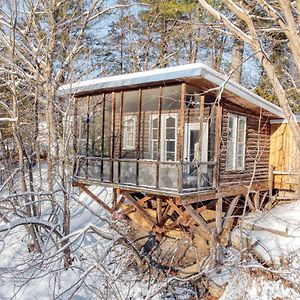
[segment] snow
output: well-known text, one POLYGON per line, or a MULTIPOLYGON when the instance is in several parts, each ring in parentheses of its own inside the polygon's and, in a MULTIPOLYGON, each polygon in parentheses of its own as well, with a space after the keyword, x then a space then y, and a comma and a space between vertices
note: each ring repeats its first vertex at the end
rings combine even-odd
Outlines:
MULTIPOLYGON (((124 219, 111 220, 111 216, 99 205, 85 194, 74 188, 71 192, 71 201, 70 205, 71 219, 69 239, 72 253, 72 266, 66 271, 63 266, 63 251, 57 248, 51 239, 47 242, 44 255, 27 251, 31 240, 24 226, 16 226, 24 222, 23 218, 15 217, 10 225, 0 222, 0 299, 42 300, 59 299, 91 300, 96 299, 154 299, 190 299, 196 296, 187 281, 171 277, 161 283, 155 276, 143 277, 137 269, 135 258, 127 248, 117 241, 122 237, 127 237, 127 224, 124 219), (166 286, 171 286, 172 293, 161 295, 166 286)), ((254 248, 243 247, 239 250, 227 247, 222 250, 223 264, 215 269, 208 264, 206 269, 202 271, 204 275, 214 281, 217 285, 226 287, 221 299, 276 299, 276 297, 284 299, 300 299, 298 290, 287 285, 285 281, 297 286, 300 269, 300 258, 298 254, 300 246, 300 200, 277 206, 268 212, 257 212, 249 214, 233 231, 232 237, 248 239, 254 248), (270 270, 261 264, 261 259, 272 263, 270 270), (265 275, 275 273, 275 277, 265 275)), ((100 197, 107 205, 111 205, 111 189, 91 185, 89 189, 100 197)), ((43 195, 43 213, 39 222, 50 225, 51 202, 43 195)), ((46 166, 42 167, 42 193, 46 191, 46 166)), ((63 195, 58 192, 56 196, 58 203, 63 206, 63 195)), ((60 215, 57 225, 59 231, 62 227, 62 216, 60 215)), ((7 195, 7 190, 0 194, 2 199, 7 195)), ((38 178, 37 169, 34 177, 38 178)), ((15 190, 20 189, 16 183, 15 190)), ((54 241, 58 236, 52 235, 54 241)))
POLYGON ((300 235, 300 201, 293 201, 293 202, 276 206, 267 212, 258 212, 252 213, 245 217, 240 226, 235 229, 232 234, 232 239, 239 240, 242 238, 248 240, 254 247, 255 251, 260 259, 278 266, 284 261, 292 262, 292 267, 300 267, 299 263, 300 235))

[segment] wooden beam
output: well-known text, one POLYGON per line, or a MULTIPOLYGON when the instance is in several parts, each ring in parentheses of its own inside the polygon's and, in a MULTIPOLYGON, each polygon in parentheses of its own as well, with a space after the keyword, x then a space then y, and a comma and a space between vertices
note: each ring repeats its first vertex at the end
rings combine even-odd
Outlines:
POLYGON ((178 215, 183 216, 183 213, 185 213, 181 210, 179 208, 171 199, 167 199, 166 201, 171 207, 178 215))
POLYGON ((254 204, 255 210, 259 210, 260 204, 259 202, 260 198, 260 193, 258 190, 254 195, 253 200, 254 198, 254 204))
POLYGON ((217 194, 216 191, 208 191, 204 193, 196 195, 190 198, 187 197, 182 199, 178 198, 177 203, 179 205, 188 205, 193 203, 197 203, 199 202, 212 200, 217 198, 217 194))
POLYGON ((142 215, 153 227, 155 226, 156 222, 144 209, 130 194, 126 194, 124 195, 131 203, 142 215))
POLYGON ((140 205, 142 205, 146 202, 152 199, 154 197, 152 196, 146 196, 141 199, 137 201, 140 205))
POLYGON ((266 197, 267 197, 269 192, 267 190, 264 194, 260 203, 259 210, 261 210, 265 201, 266 197))
POLYGON ((161 223, 161 224, 159 225, 164 226, 166 222, 169 218, 170 214, 171 216, 174 211, 172 207, 171 209, 171 206, 168 204, 165 209, 162 216, 161 223))
POLYGON ((191 216, 199 226, 203 232, 207 237, 209 239, 215 240, 213 236, 212 232, 208 225, 202 216, 198 213, 197 212, 191 205, 184 205, 184 208, 188 211, 191 216))
POLYGON ((114 209, 116 211, 119 209, 124 202, 125 201, 125 197, 123 196, 122 196, 119 201, 115 204, 114 209))
POLYGON ((156 203, 157 201, 157 221, 158 225, 160 225, 162 220, 162 201, 161 197, 158 197, 156 203))
POLYGON ((222 230, 222 197, 219 197, 216 205, 216 231, 218 237, 221 234, 222 230))
POLYGON ((247 193, 245 197, 246 199, 246 205, 248 205, 252 212, 255 212, 255 208, 250 197, 249 193, 247 193))
POLYGON ((223 219, 222 226, 222 234, 225 231, 229 223, 229 219, 230 219, 238 202, 240 198, 240 195, 237 195, 231 202, 229 208, 226 213, 226 214, 223 219))
POLYGON ((99 204, 99 205, 112 214, 113 213, 113 209, 112 209, 106 204, 97 196, 88 189, 84 184, 77 182, 76 186, 77 186, 84 192, 99 204))

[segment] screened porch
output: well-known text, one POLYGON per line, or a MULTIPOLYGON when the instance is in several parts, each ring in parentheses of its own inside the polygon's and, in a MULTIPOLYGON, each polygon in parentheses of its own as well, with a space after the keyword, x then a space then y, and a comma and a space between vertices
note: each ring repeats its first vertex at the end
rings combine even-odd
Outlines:
POLYGON ((118 187, 136 187, 147 190, 151 189, 180 193, 188 193, 212 188, 216 185, 217 169, 215 155, 217 145, 216 134, 216 117, 218 108, 215 104, 214 98, 208 95, 204 96, 201 90, 196 87, 184 83, 94 94, 76 98, 75 110, 76 166, 74 177, 77 179, 95 181, 118 187))

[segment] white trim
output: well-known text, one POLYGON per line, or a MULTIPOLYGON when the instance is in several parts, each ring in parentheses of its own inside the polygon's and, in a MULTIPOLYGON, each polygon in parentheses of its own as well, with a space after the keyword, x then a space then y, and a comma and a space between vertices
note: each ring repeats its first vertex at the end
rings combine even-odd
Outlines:
MULTIPOLYGON (((160 160, 162 161, 166 161, 166 148, 165 144, 166 140, 166 123, 167 117, 174 117, 175 119, 175 146, 174 161, 176 161, 177 155, 177 139, 178 133, 177 135, 178 125, 178 114, 176 113, 165 113, 167 114, 162 113, 161 115, 160 142, 160 160)), ((149 144, 149 148, 151 155, 152 160, 153 158, 153 151, 152 144, 153 140, 152 135, 152 123, 153 119, 158 118, 158 114, 153 114, 155 115, 150 115, 150 127, 149 125, 150 130, 149 139, 150 139, 149 144)))
MULTIPOLYGON (((200 123, 185 123, 184 142, 184 160, 186 161, 190 161, 190 130, 200 130, 200 123)), ((200 159, 201 162, 208 162, 208 122, 206 121, 207 122, 203 122, 202 135, 202 141, 200 159)), ((200 166, 202 173, 207 173, 207 165, 202 165, 200 166)))
POLYGON ((241 171, 245 170, 245 166, 246 148, 247 125, 247 120, 246 116, 239 115, 230 113, 228 113, 228 120, 227 125, 228 123, 227 132, 227 137, 226 162, 226 166, 225 170, 228 171, 241 171), (243 144, 244 147, 243 152, 243 166, 241 167, 237 167, 238 155, 237 150, 238 152, 238 143, 239 125, 239 121, 240 119, 244 119, 245 123, 244 139, 243 144), (233 151, 232 155, 233 161, 232 169, 228 167, 228 161, 229 153, 228 148, 229 142, 228 144, 229 123, 229 118, 232 117, 233 119, 233 151))
POLYGON ((136 116, 134 115, 126 115, 124 116, 123 117, 123 135, 122 144, 123 142, 122 149, 125 150, 135 150, 136 148, 136 116), (125 125, 127 121, 132 120, 134 121, 133 128, 133 140, 134 144, 133 146, 129 146, 125 143, 127 143, 126 135, 127 137, 128 133, 132 133, 125 130, 127 129, 126 125, 125 125))
MULTIPOLYGON (((270 120, 270 124, 285 124, 289 122, 287 120, 282 118, 283 119, 272 119, 270 120)), ((294 115, 295 119, 297 123, 300 123, 300 115, 294 115)))
POLYGON ((132 87, 158 82, 172 80, 176 80, 183 81, 187 78, 204 78, 216 86, 225 85, 225 90, 226 90, 240 97, 246 101, 254 105, 262 108, 268 111, 272 114, 283 119, 284 114, 281 108, 257 95, 234 81, 230 80, 225 76, 215 71, 209 67, 201 63, 196 63, 194 64, 181 65, 179 66, 166 68, 128 74, 95 79, 73 83, 61 86, 57 91, 56 95, 59 96, 70 95, 82 93, 89 94, 88 92, 112 90, 117 88, 132 87))
MULTIPOLYGON (((191 130, 195 130, 200 129, 200 123, 185 123, 184 145, 184 160, 185 160, 189 161, 190 157, 190 138, 189 131, 191 130)), ((208 122, 203 122, 203 129, 201 151, 200 160, 204 162, 204 161, 208 161, 208 122), (204 150, 203 143, 207 143, 204 150)))

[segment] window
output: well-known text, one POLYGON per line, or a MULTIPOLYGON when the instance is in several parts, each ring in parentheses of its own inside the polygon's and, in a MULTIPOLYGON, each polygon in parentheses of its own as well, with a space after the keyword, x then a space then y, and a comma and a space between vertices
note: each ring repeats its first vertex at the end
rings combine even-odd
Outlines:
MULTIPOLYGON (((177 132, 177 114, 161 114, 161 129, 160 134, 161 132, 160 141, 160 161, 175 161, 176 159, 177 132)), ((157 159, 158 130, 158 115, 152 115, 150 120, 151 124, 150 141, 150 150, 152 159, 155 160, 157 159)))
POLYGON ((136 116, 124 116, 124 123, 123 127, 124 131, 123 138, 123 149, 132 150, 133 150, 136 148, 135 144, 136 126, 136 116))
POLYGON ((151 116, 151 133, 150 138, 151 136, 150 145, 150 149, 151 157, 153 160, 157 160, 157 152, 158 134, 158 117, 156 116, 151 116))
POLYGON ((226 164, 227 170, 237 170, 244 169, 245 163, 245 151, 246 129, 246 117, 242 116, 235 115, 229 114, 228 117, 228 126, 227 149, 227 162, 226 164))

